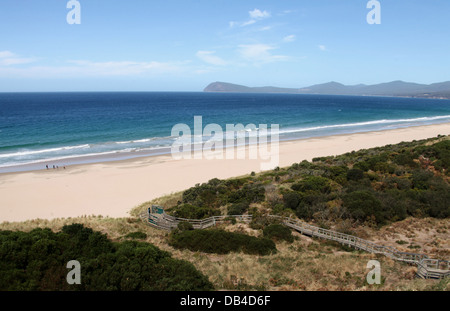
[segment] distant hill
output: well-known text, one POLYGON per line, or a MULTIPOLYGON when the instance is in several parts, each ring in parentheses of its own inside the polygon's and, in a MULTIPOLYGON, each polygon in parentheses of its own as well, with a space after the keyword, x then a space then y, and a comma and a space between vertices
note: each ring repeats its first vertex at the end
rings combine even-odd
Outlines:
POLYGON ((346 85, 336 82, 330 82, 302 88, 284 88, 267 86, 265 87, 252 87, 222 82, 215 82, 208 85, 203 92, 227 92, 250 93, 281 93, 304 94, 342 95, 380 96, 416 97, 423 98, 435 98, 450 99, 450 81, 426 85, 401 81, 392 81, 392 82, 370 85, 361 84, 355 85, 346 85))
POLYGON ((228 92, 251 93, 297 93, 298 89, 291 88, 287 88, 269 87, 271 86, 263 87, 250 87, 234 84, 222 82, 215 82, 207 86, 204 90, 204 92, 228 92))

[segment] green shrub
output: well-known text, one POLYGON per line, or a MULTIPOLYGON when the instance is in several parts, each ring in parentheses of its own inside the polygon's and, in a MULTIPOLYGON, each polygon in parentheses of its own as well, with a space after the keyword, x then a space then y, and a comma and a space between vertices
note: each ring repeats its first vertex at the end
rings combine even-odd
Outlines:
POLYGON ((189 262, 172 258, 170 254, 161 250, 152 244, 134 241, 126 241, 118 243, 112 243, 105 235, 79 224, 75 224, 62 227, 62 231, 55 233, 48 229, 35 229, 27 233, 23 232, 0 231, 0 290, 9 291, 23 290, 28 291, 61 290, 102 291, 123 291, 134 290, 173 291, 212 290, 213 286, 206 277, 202 274, 189 262), (70 260, 79 260, 81 267, 81 285, 69 285, 66 279, 69 270, 65 267, 70 260))
POLYGON ((383 181, 388 189, 408 190, 411 189, 412 185, 411 181, 410 180, 406 178, 392 177, 388 177, 383 180, 383 181))
POLYGON ((381 212, 381 203, 371 191, 364 190, 358 191, 351 192, 347 194, 343 197, 344 205, 347 209, 352 217, 358 220, 365 220, 371 216, 375 216, 377 222, 381 223, 384 219, 381 212))
POLYGON ((357 181, 362 179, 364 178, 364 174, 363 170, 362 170, 358 168, 353 168, 348 171, 346 176, 347 178, 347 180, 357 181))
POLYGON ((346 183, 347 178, 347 174, 349 170, 346 166, 332 166, 328 168, 328 169, 330 176, 331 179, 340 184, 343 185, 346 183))
POLYGON ((184 191, 182 197, 183 204, 184 203, 202 207, 211 207, 209 208, 217 207, 221 204, 228 192, 234 187, 240 186, 243 181, 235 180, 226 181, 215 178, 205 183, 199 184, 184 191))
POLYGON ((181 221, 183 222, 179 222, 177 226, 177 229, 181 231, 185 231, 194 230, 194 228, 192 224, 192 223, 185 221, 181 221))
POLYGON ((326 162, 334 159, 334 156, 326 156, 324 157, 316 157, 312 159, 312 162, 326 162))
POLYGON ((433 159, 437 162, 434 163, 435 167, 437 165, 441 169, 448 169, 450 166, 450 140, 445 140, 434 144, 430 146, 420 146, 414 149, 415 157, 423 156, 427 158, 433 159))
POLYGON ((328 197, 323 194, 316 191, 308 191, 302 195, 300 202, 296 210, 296 215, 300 218, 308 220, 313 218, 315 212, 323 210, 325 207, 325 203, 328 197))
POLYGON ((407 203, 399 190, 394 189, 383 192, 379 199, 382 205, 380 209, 379 214, 382 218, 384 220, 399 221, 405 219, 407 216, 407 203))
POLYGON ((322 193, 326 193, 330 192, 330 180, 327 178, 319 176, 307 176, 306 178, 297 183, 291 186, 292 190, 303 192, 308 191, 317 191, 322 193))
POLYGON ((370 169, 374 171, 380 171, 384 168, 387 167, 387 162, 389 159, 389 154, 386 152, 382 152, 382 153, 370 156, 367 160, 367 163, 370 169))
POLYGON ((235 203, 228 207, 227 214, 230 215, 241 215, 245 213, 248 209, 249 206, 248 203, 235 203))
POLYGON ((426 170, 419 169, 414 171, 412 175, 412 179, 413 187, 417 189, 425 190, 429 188, 430 181, 433 177, 435 175, 431 172, 426 170))
POLYGON ((345 166, 334 166, 336 165, 328 167, 329 172, 330 170, 331 176, 332 178, 343 175, 344 176, 346 175, 349 169, 345 166))
POLYGON ((291 209, 295 211, 297 208, 302 199, 302 195, 297 192, 293 191, 291 191, 284 194, 283 193, 283 197, 284 207, 287 209, 291 209))
POLYGON ((237 222, 236 218, 231 216, 227 217, 226 216, 225 220, 228 221, 233 225, 235 225, 237 222))
POLYGON ((294 240, 291 230, 287 227, 280 224, 273 224, 268 226, 263 229, 263 236, 276 241, 280 241, 283 240, 292 243, 294 240))
POLYGON ((281 215, 285 212, 292 212, 296 210, 289 209, 287 209, 284 204, 280 203, 276 203, 275 205, 272 205, 272 214, 277 215, 281 215))
POLYGON ((445 189, 440 189, 432 190, 418 191, 417 198, 420 203, 425 214, 437 218, 446 218, 450 217, 450 186, 445 189))
POLYGON ((229 203, 248 203, 246 204, 261 202, 265 200, 265 190, 263 184, 259 182, 254 182, 254 177, 248 177, 244 178, 225 180, 213 179, 206 183, 199 185, 199 184, 183 192, 183 203, 205 208, 213 208, 217 209, 222 205, 229 203))
POLYGON ((145 239, 147 238, 147 234, 143 232, 137 231, 136 232, 132 232, 127 234, 125 237, 125 238, 138 239, 145 239))
POLYGON ((367 172, 370 168, 370 167, 369 163, 368 163, 364 161, 360 161, 360 162, 355 163, 353 167, 355 169, 359 169, 365 172, 367 172))
POLYGON ((181 204, 169 210, 170 214, 174 216, 179 218, 192 219, 202 219, 214 216, 216 216, 220 215, 220 211, 217 209, 209 207, 204 207, 194 206, 190 204, 181 204))
POLYGON ((249 204, 252 203, 256 203, 264 201, 265 197, 265 189, 263 185, 258 183, 252 184, 245 184, 241 189, 231 192, 228 197, 228 202, 233 203, 245 203, 249 204))
POLYGON ((417 167, 417 163, 414 160, 414 154, 410 152, 404 152, 399 154, 394 157, 393 162, 394 162, 399 165, 408 166, 412 168, 413 168, 417 167))
POLYGON ((265 228, 265 227, 275 223, 278 223, 279 221, 273 218, 267 217, 263 215, 256 211, 251 211, 252 213, 252 220, 249 225, 251 229, 259 230, 265 228))
POLYGON ((264 238, 259 238, 239 233, 228 232, 223 230, 212 229, 210 230, 199 230, 178 232, 172 233, 169 239, 169 245, 175 248, 182 249, 188 249, 192 251, 199 251, 209 253, 226 254, 232 252, 239 252, 241 251, 248 254, 263 255, 268 255, 276 252, 276 246, 270 239, 264 238))

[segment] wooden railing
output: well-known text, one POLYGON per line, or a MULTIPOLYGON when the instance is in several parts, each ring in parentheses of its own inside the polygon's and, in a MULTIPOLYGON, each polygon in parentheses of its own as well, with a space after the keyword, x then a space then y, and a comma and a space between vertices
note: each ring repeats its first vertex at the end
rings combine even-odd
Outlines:
MULTIPOLYGON (((276 219, 286 226, 308 236, 331 240, 361 250, 376 254, 382 254, 390 258, 395 260, 418 265, 417 277, 426 279, 430 278, 441 279, 450 275, 450 261, 433 259, 429 259, 427 255, 418 253, 401 252, 393 247, 379 245, 367 240, 362 239, 358 237, 314 226, 296 219, 274 215, 268 215, 267 217, 276 219)), ((217 223, 225 221, 232 218, 249 223, 252 219, 252 215, 241 215, 215 216, 200 220, 180 218, 169 215, 165 213, 159 214, 153 214, 149 208, 147 212, 140 215, 147 223, 156 228, 170 231, 176 228, 180 222, 186 222, 191 223, 194 229, 204 229, 213 226, 217 223)))
POLYGON ((164 213, 162 214, 154 214, 148 213, 146 216, 148 220, 149 224, 157 228, 171 231, 176 228, 180 222, 186 222, 191 223, 194 229, 204 229, 209 227, 214 226, 218 223, 225 221, 228 219, 233 218, 242 221, 250 222, 252 219, 252 215, 241 215, 219 216, 215 216, 200 220, 192 219, 188 219, 175 217, 164 213))
POLYGON ((422 278, 427 279, 431 278, 436 279, 441 279, 450 276, 450 263, 449 261, 433 259, 425 258, 417 263, 418 268, 417 275, 422 278))

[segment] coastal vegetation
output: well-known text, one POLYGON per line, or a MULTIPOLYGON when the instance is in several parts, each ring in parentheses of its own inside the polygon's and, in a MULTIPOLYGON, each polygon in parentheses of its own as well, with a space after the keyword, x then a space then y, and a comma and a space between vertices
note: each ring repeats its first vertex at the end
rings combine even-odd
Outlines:
POLYGON ((214 179, 181 192, 165 196, 143 204, 132 211, 129 218, 84 217, 0 224, 0 288, 4 290, 282 290, 450 290, 449 279, 440 281, 415 279, 416 268, 379 255, 369 254, 333 243, 303 236, 266 217, 267 214, 296 217, 317 225, 361 237, 382 245, 393 246, 403 251, 422 252, 433 258, 448 259, 450 254, 448 242, 449 192, 449 180, 450 142, 447 136, 352 152, 340 156, 322 157, 294 164, 288 167, 226 180, 214 179), (194 230, 191 224, 183 222, 171 233, 153 228, 139 219, 139 215, 153 204, 163 205, 167 213, 180 217, 201 219, 215 215, 251 214, 253 221, 247 224, 233 218, 207 230, 194 230), (368 285, 365 279, 367 262, 372 259, 379 260, 383 268, 383 284, 376 287, 368 285), (67 262, 74 259, 80 261, 82 269, 82 285, 67 285, 67 262))
POLYGON ((265 237, 266 237, 275 241, 286 241, 290 243, 294 242, 294 238, 290 229, 287 227, 280 224, 271 224, 273 225, 266 226, 263 231, 264 238, 265 237))
POLYGON ((34 229, 29 232, 0 231, 0 290, 85 290, 89 291, 108 290, 208 290, 213 288, 207 277, 203 275, 189 262, 172 258, 170 254, 148 243, 133 241, 113 242, 105 235, 79 224, 74 224, 63 227, 61 231, 55 233, 49 229, 34 229), (81 285, 69 285, 66 279, 68 272, 65 264, 74 259, 78 261, 83 271, 81 285))
POLYGON ((450 189, 448 168, 450 164, 450 140, 441 137, 424 141, 417 141, 353 152, 337 156, 314 158, 312 162, 306 161, 294 164, 289 167, 238 178, 225 180, 213 179, 206 183, 198 184, 182 193, 182 199, 176 205, 168 207, 167 212, 178 217, 200 219, 223 214, 234 215, 248 213, 255 215, 263 210, 267 213, 286 216, 296 216, 304 220, 330 226, 338 220, 348 220, 354 224, 364 224, 378 227, 410 217, 423 217, 448 218, 450 214, 450 189))
POLYGON ((207 253, 226 254, 233 252, 242 252, 246 254, 260 255, 262 256, 276 253, 276 245, 272 240, 262 237, 261 238, 247 235, 242 233, 228 232, 223 230, 213 229, 207 230, 186 230, 180 231, 176 230, 172 232, 169 241, 169 245, 178 249, 188 249, 192 251, 199 251, 207 253))

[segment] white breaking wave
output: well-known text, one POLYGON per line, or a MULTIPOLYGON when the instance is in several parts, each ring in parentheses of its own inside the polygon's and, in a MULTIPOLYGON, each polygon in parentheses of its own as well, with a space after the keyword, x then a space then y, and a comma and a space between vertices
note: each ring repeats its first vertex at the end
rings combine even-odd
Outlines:
POLYGON ((0 158, 19 157, 25 156, 32 155, 47 153, 63 151, 69 150, 82 149, 88 148, 91 146, 88 144, 83 144, 85 145, 72 146, 68 146, 64 147, 54 148, 39 150, 29 150, 12 153, 2 154, 0 154, 0 158))
POLYGON ((395 119, 391 120, 387 119, 378 120, 362 122, 331 125, 303 128, 280 130, 279 133, 282 134, 311 131, 327 129, 338 128, 354 127, 370 125, 389 124, 393 123, 416 122, 422 122, 439 120, 446 119, 450 119, 450 115, 445 115, 447 116, 425 117, 406 119, 395 119))
POLYGON ((108 155, 127 153, 142 151, 154 151, 167 149, 169 147, 165 147, 157 146, 159 147, 142 149, 129 148, 127 149, 110 151, 94 153, 81 154, 71 155, 41 159, 37 159, 32 161, 22 162, 13 162, 5 164, 0 165, 0 168, 5 168, 23 165, 35 164, 44 163, 49 163, 57 161, 63 161, 72 159, 76 159, 94 157, 100 157, 108 155))

